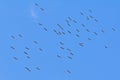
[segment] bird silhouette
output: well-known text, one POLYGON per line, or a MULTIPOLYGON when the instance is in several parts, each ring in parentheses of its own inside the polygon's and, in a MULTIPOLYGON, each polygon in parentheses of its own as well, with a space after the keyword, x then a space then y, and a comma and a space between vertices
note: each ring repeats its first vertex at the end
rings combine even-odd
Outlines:
POLYGON ((14 50, 15 50, 15 47, 11 46, 10 48, 14 50))
POLYGON ((17 35, 21 38, 22 38, 24 37, 20 34, 17 35))
POLYGON ((11 35, 11 38, 14 39, 15 39, 15 36, 11 35))
POLYGON ((25 68, 26 70, 30 72, 31 72, 30 68, 26 67, 25 68))
POLYGON ((71 74, 71 71, 69 70, 67 70, 67 73, 71 74))
POLYGON ((18 58, 17 57, 13 57, 14 60, 18 60, 18 58))

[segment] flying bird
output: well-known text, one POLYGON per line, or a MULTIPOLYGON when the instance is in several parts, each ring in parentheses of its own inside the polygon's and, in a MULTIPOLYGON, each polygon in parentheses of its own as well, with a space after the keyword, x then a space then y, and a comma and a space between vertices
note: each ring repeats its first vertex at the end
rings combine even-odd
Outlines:
POLYGON ((40 70, 40 67, 36 67, 37 70, 40 70))
POLYGON ((22 38, 23 36, 20 34, 17 35, 22 38))
POLYGON ((80 32, 80 30, 78 29, 75 30, 78 32, 80 32))
POLYGON ((26 70, 30 72, 31 72, 30 68, 26 67, 25 68, 26 70))
POLYGON ((84 43, 83 44, 82 42, 78 44, 82 47, 84 47, 84 43))
POLYGON ((91 19, 87 16, 86 19, 89 20, 91 19))
POLYGON ((72 57, 68 56, 66 56, 70 59, 72 59, 72 57))
POLYGON ((32 41, 36 44, 38 44, 38 42, 36 41, 32 41))
POLYGON ((70 54, 71 55, 73 56, 74 55, 71 51, 70 54))
POLYGON ((80 37, 80 35, 78 34, 75 35, 78 37, 80 37))
POLYGON ((68 20, 66 20, 67 25, 70 26, 71 26, 68 20))
POLYGON ((26 50, 30 50, 30 48, 26 47, 25 48, 26 50))
POLYGON ((101 31, 103 34, 105 32, 102 28, 101 31))
POLYGON ((42 11, 44 11, 44 9, 42 8, 39 9, 42 11))
POLYGON ((64 47, 59 47, 63 50, 64 50, 64 47))
POLYGON ((91 15, 88 16, 92 19, 95 18, 91 15))
POLYGON ((64 45, 64 43, 60 41, 59 43, 62 45, 64 45))
POLYGON ((69 48, 65 49, 68 51, 73 51, 69 48))
POLYGON ((29 59, 32 58, 30 56, 26 56, 28 60, 29 59))
POLYGON ((18 60, 18 58, 17 57, 13 57, 14 60, 18 60))
POLYGON ((96 35, 98 35, 98 33, 96 32, 92 32, 96 35))
POLYGON ((109 47, 105 45, 104 47, 107 48, 109 47))
POLYGON ((43 29, 46 31, 48 31, 47 28, 44 27, 43 29))
POLYGON ((35 6, 39 7, 39 4, 37 3, 35 3, 35 6))
POLYGON ((14 39, 15 39, 15 36, 11 35, 11 38, 14 39))
POLYGON ((90 38, 88 38, 88 40, 93 40, 90 38))
POLYGON ((116 31, 116 29, 114 28, 111 29, 114 31, 116 31))
POLYGON ((79 13, 83 16, 84 15, 83 12, 81 12, 79 13))
POLYGON ((58 33, 57 31, 57 35, 61 35, 63 34, 59 31, 58 33))
POLYGON ((56 56, 59 58, 61 58, 61 56, 59 55, 56 56))
POLYGON ((65 35, 65 32, 62 32, 63 35, 65 35))
POLYGON ((10 48, 14 50, 15 50, 15 47, 11 46, 10 48))
POLYGON ((70 34, 71 34, 71 31, 68 30, 67 32, 70 34))
POLYGON ((96 19, 93 20, 96 22, 98 22, 98 20, 96 19))
POLYGON ((43 49, 41 48, 38 49, 41 51, 43 51, 43 49))
POLYGON ((77 21, 75 20, 72 21, 75 23, 77 23, 77 21))
POLYGON ((69 70, 67 70, 67 73, 71 74, 71 71, 69 70))
POLYGON ((85 30, 88 32, 90 32, 90 30, 88 29, 85 30))
POLYGON ((71 21, 72 20, 71 17, 69 17, 67 18, 71 21))
POLYGON ((39 26, 43 26, 43 24, 39 23, 38 24, 39 26))
POLYGON ((85 24, 81 24, 83 28, 84 26, 85 28, 85 24))
POLYGON ((62 30, 64 30, 62 26, 59 24, 56 25, 62 30))
POLYGON ((89 12, 92 13, 92 11, 93 10, 89 9, 89 12))
POLYGON ((28 55, 29 54, 25 51, 24 50, 24 54, 28 55))

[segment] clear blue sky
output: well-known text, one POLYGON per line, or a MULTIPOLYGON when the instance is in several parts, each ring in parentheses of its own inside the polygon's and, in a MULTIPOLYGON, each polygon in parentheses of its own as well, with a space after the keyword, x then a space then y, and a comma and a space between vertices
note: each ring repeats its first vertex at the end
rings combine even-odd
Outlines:
POLYGON ((120 4, 120 0, 18 0, 0 0, 0 80, 120 80, 120 34, 120 9, 119 11, 120 4), (61 30, 56 24, 60 24, 65 30, 61 30), (55 29, 59 33, 63 35, 58 35, 52 30, 55 29), (66 20, 68 20, 71 26, 66 25, 66 20), (60 41, 64 43, 64 46, 59 43, 60 41), (79 43, 83 43, 83 46, 80 46, 79 43), (25 67, 29 68, 30 70, 29 72, 25 67), (90 32, 85 31, 89 28, 90 32), (80 32, 77 32, 76 29, 79 29, 80 32), (25 49, 27 46, 30 50, 25 49), (35 6, 36 2, 39 6, 35 6), (71 20, 67 19, 71 16, 71 20), (81 24, 85 24, 84 28, 81 24), (63 51, 60 47, 64 47, 63 51), (28 53, 28 55, 25 54, 24 51, 28 53), (30 56, 29 60, 26 56, 30 56), (71 49, 71 52, 66 49, 71 49), (86 19, 88 15, 89 20, 86 19), (64 36, 62 32, 66 33, 64 36), (56 56, 59 54, 60 58, 56 56), (36 67, 41 69, 39 71, 36 67), (84 15, 79 14, 82 12, 84 15), (69 54, 72 52, 74 55, 69 54), (91 15, 94 18, 90 18, 91 15), (94 21, 98 19, 98 22, 94 21), (73 22, 77 20, 77 23, 73 22), (79 37, 75 36, 79 34, 79 37), (37 40, 37 43, 33 42, 37 40), (42 51, 39 50, 41 47, 42 51), (71 32, 69 34, 68 30, 71 32), (91 39, 92 40, 88 40, 88 38, 91 39), (41 26, 37 24, 41 24, 41 26), (16 49, 12 49, 12 47, 16 49), (21 34, 22 36, 18 35, 21 34), (104 32, 101 31, 104 30, 104 32))

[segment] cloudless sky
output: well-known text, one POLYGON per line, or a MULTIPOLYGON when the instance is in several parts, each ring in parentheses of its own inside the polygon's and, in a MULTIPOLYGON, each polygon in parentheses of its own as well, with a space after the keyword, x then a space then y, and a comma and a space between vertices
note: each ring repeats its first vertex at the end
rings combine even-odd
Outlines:
POLYGON ((120 4, 120 0, 18 0, 0 0, 0 80, 120 80, 120 31, 120 8, 119 10, 120 4), (61 30, 57 26, 58 23, 62 25, 65 30, 71 30, 72 34, 67 33, 65 36, 59 36, 54 33, 52 29, 61 30), (68 59, 67 57, 69 53, 66 51, 60 49, 60 41, 64 42, 64 48, 70 48, 74 54, 72 60, 68 59), (77 23, 71 23, 72 26, 70 27, 66 25, 65 21, 69 16, 73 19, 77 21, 77 23), (30 48, 29 52, 26 50, 30 55, 31 59, 27 59, 24 53, 26 46, 30 48), (91 19, 86 21, 86 16, 93 15, 99 21, 97 22, 91 19), (80 38, 78 38, 74 35, 76 34, 75 29, 80 28, 79 36, 80 34, 80 38), (42 27, 37 24, 39 23, 43 24, 44 27, 48 29, 46 32, 42 27), (84 47, 79 47, 79 42, 84 42, 84 47), (28 66, 31 70, 31 73, 24 68, 28 66), (63 58, 57 58, 56 55, 60 54, 63 58), (15 47, 15 50, 10 49, 11 45, 15 47), (84 12, 84 16, 80 16, 80 12, 84 12), (67 73, 66 69, 67 70, 71 70, 71 74, 67 73), (80 25, 85 23, 86 27, 85 28, 80 25), (38 48, 42 48, 44 50, 39 52, 38 48), (84 30, 89 29, 91 32, 89 33, 84 30), (20 38, 17 34, 20 34, 24 37, 20 38), (11 38, 11 35, 15 36, 15 40, 11 38), (38 41, 38 44, 34 44, 33 40, 34 41, 38 41), (99 34, 96 36, 93 32, 97 32, 99 34), (39 7, 35 6, 35 3, 39 4, 39 7), (14 56, 18 58, 18 60, 13 59, 14 56), (40 70, 36 70, 36 67, 40 67, 40 70), (45 10, 41 12, 40 7, 45 10), (105 32, 103 33, 101 32, 102 28, 105 32), (91 41, 87 40, 87 38, 91 38, 91 41), (92 11, 92 13, 89 12, 90 8, 92 11), (105 48, 106 45, 109 48, 105 48), (115 31, 112 30, 114 27, 115 31))

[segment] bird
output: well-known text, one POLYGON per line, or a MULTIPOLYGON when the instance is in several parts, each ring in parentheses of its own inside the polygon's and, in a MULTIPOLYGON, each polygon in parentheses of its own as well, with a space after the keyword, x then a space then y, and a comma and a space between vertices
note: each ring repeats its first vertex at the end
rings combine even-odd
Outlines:
POLYGON ((17 35, 22 38, 23 36, 20 34, 17 35))
POLYGON ((30 50, 30 48, 26 47, 25 48, 26 50, 30 50))
POLYGON ((71 26, 68 20, 66 20, 67 25, 70 26, 71 26))
POLYGON ((84 26, 85 28, 85 24, 81 24, 83 28, 84 26))
POLYGON ((109 47, 105 45, 104 47, 107 48, 109 47))
POLYGON ((59 43, 62 45, 64 45, 64 43, 60 41, 59 43))
POLYGON ((71 51, 70 54, 71 55, 73 56, 74 55, 71 51))
POLYGON ((77 23, 77 21, 75 20, 72 21, 75 23, 77 23))
POLYGON ((65 35, 65 32, 62 31, 61 33, 64 35, 65 35))
POLYGON ((59 24, 56 25, 62 30, 64 30, 62 26, 59 24))
POLYGON ((88 32, 90 32, 90 30, 88 29, 85 30, 88 32))
POLYGON ((54 29, 52 30, 56 33, 58 32, 54 29))
POLYGON ((26 56, 28 60, 29 59, 32 58, 30 56, 26 56))
POLYGON ((63 34, 59 31, 58 33, 57 31, 57 35, 61 35, 63 34))
POLYGON ((101 29, 101 32, 104 33, 104 31, 105 30, 101 29))
POLYGON ((91 19, 87 16, 86 19, 89 20, 91 19))
POLYGON ((67 23, 68 26, 71 26, 70 23, 67 23))
POLYGON ((15 50, 15 47, 11 46, 10 48, 14 50, 15 50))
POLYGON ((88 38, 88 40, 93 40, 90 38, 88 38))
POLYGON ((39 9, 42 11, 44 11, 44 9, 42 8, 39 9))
POLYGON ((80 30, 78 29, 75 30, 78 32, 80 32, 80 30))
POLYGON ((36 3, 35 2, 35 6, 39 7, 38 6, 40 5, 36 3))
POLYGON ((78 34, 75 35, 78 37, 80 37, 80 35, 78 34))
POLYGON ((98 22, 98 20, 96 19, 93 20, 96 22, 98 22))
POLYGON ((59 58, 61 58, 61 56, 59 55, 56 56, 59 58))
POLYGON ((38 42, 36 41, 32 41, 36 44, 38 44, 38 42))
POLYGON ((70 59, 72 59, 72 57, 68 56, 66 56, 70 59))
POLYGON ((68 51, 73 51, 69 48, 65 49, 68 51))
POLYGON ((26 70, 30 72, 31 72, 30 68, 26 67, 25 68, 26 70))
POLYGON ((14 39, 15 39, 15 36, 11 35, 11 38, 14 39))
POLYGON ((69 70, 67 70, 67 73, 71 74, 71 71, 69 70))
POLYGON ((88 16, 92 19, 95 18, 91 15, 88 16))
POLYGON ((13 57, 14 60, 18 60, 18 58, 17 57, 13 57))
POLYGON ((24 54, 28 55, 29 54, 25 51, 24 50, 24 54))
POLYGON ((92 32, 96 35, 98 35, 98 33, 96 32, 92 32))
POLYGON ((70 34, 71 34, 71 31, 68 30, 67 32, 70 34))
POLYGON ((116 31, 115 28, 112 28, 113 31, 116 31))
POLYGON ((81 12, 79 13, 83 16, 84 15, 83 12, 81 12))
POLYGON ((84 47, 84 43, 83 44, 82 42, 78 44, 82 47, 84 47))
POLYGON ((43 51, 43 49, 41 48, 38 49, 41 51, 43 51))
POLYGON ((62 49, 66 49, 64 47, 60 47, 62 49))
POLYGON ((71 17, 69 17, 67 18, 71 21, 72 20, 71 17))
POLYGON ((47 28, 44 27, 43 29, 46 31, 48 31, 47 28))
POLYGON ((89 12, 92 13, 92 11, 93 10, 89 9, 89 12))
POLYGON ((63 35, 65 35, 65 32, 62 32, 63 35))
POLYGON ((37 70, 40 70, 40 67, 36 67, 37 70))
POLYGON ((44 24, 38 23, 39 26, 42 26, 44 24))

